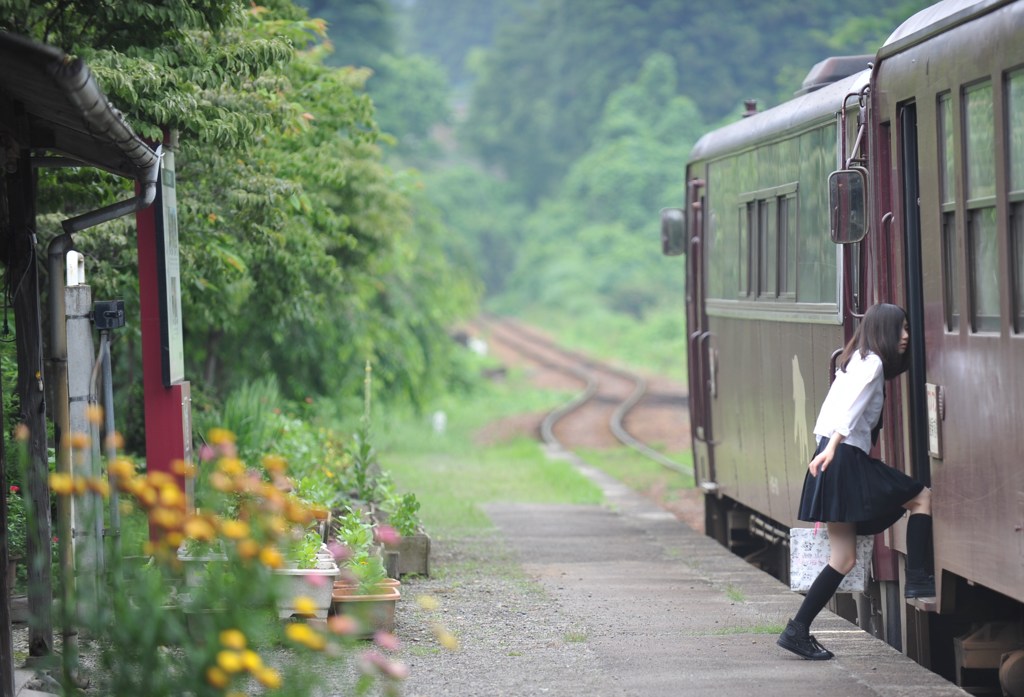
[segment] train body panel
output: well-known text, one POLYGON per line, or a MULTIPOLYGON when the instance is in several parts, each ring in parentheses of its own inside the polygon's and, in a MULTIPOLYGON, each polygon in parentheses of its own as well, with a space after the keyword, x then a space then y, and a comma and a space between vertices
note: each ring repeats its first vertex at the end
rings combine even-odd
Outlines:
MULTIPOLYGON (((908 433, 909 448, 919 450, 911 459, 934 486, 936 569, 988 587, 1024 603, 1024 434, 1024 318, 1024 173, 1024 133, 1024 4, 990 3, 943 3, 948 13, 939 21, 946 31, 904 31, 881 50, 872 95, 873 122, 885 124, 897 157, 892 203, 905 249, 919 245, 919 268, 914 268, 914 252, 906 277, 920 276, 919 294, 907 283, 908 302, 918 303, 924 329, 924 417, 915 423, 923 433, 908 433), (911 210, 913 197, 919 201, 915 216, 906 214, 911 210), (907 193, 917 178, 917 196, 907 193)), ((884 214, 886 201, 879 201, 878 212, 884 214)))
POLYGON ((867 70, 705 135, 694 147, 686 168, 686 200, 674 217, 687 243, 664 249, 687 249, 690 402, 697 484, 706 492, 708 533, 744 554, 768 559, 767 570, 788 577, 787 528, 794 527, 800 491, 813 444, 812 427, 831 380, 835 356, 855 327, 858 314, 875 302, 893 302, 908 309, 913 367, 887 387, 883 429, 876 455, 932 486, 938 599, 934 603, 902 600, 900 552, 905 552, 905 520, 876 538, 872 590, 854 611, 862 625, 952 679, 953 646, 977 628, 1008 621, 1024 639, 1024 301, 1024 0, 944 0, 897 27, 867 70), (863 240, 835 246, 830 238, 829 172, 852 169, 866 173, 869 224, 863 240), (757 537, 736 544, 732 535, 743 527, 757 537))

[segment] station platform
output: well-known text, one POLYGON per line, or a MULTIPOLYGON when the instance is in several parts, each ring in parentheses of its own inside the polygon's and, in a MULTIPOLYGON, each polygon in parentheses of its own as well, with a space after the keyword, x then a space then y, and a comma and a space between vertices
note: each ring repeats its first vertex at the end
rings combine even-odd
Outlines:
POLYGON ((605 694, 714 696, 719 697, 918 696, 949 697, 969 694, 827 609, 813 623, 812 633, 837 656, 829 661, 807 661, 776 646, 777 634, 797 609, 802 598, 776 579, 750 565, 635 492, 567 453, 552 453, 567 459, 603 489, 608 503, 603 506, 577 506, 504 504, 487 506, 488 515, 524 561, 524 570, 570 613, 581 618, 588 628, 587 643, 610 684, 605 694))

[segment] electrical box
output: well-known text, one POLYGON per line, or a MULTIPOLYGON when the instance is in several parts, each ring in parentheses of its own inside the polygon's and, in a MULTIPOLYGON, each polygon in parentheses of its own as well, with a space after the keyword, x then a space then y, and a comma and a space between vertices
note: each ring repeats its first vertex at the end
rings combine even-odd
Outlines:
POLYGON ((93 321, 96 328, 101 331, 119 328, 125 326, 125 308, 123 300, 115 300, 111 301, 98 301, 94 303, 93 321))

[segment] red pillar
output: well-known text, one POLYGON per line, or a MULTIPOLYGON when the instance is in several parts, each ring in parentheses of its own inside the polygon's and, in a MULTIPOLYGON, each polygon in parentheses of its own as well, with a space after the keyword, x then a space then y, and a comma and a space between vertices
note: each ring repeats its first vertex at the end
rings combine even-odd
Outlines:
MULTIPOLYGON (((161 311, 162 295, 161 284, 165 282, 161 277, 159 258, 161 242, 163 208, 159 197, 154 204, 136 214, 141 333, 147 468, 149 472, 167 472, 176 479, 182 491, 186 491, 184 477, 178 472, 174 472, 172 466, 175 461, 191 462, 190 384, 186 381, 165 385, 163 377, 162 356, 164 349, 162 345, 161 311)), ((150 536, 153 540, 157 536, 151 525, 150 536)))

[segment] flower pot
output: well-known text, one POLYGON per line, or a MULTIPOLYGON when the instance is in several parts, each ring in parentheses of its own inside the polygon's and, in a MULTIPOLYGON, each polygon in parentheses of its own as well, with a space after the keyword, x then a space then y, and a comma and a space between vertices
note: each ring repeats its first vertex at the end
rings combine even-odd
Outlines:
POLYGON ((312 617, 323 619, 327 617, 332 601, 333 586, 340 572, 338 566, 331 560, 330 562, 318 562, 317 567, 308 569, 288 568, 275 570, 274 574, 279 578, 280 592, 278 603, 278 614, 281 619, 288 618, 301 614, 294 605, 297 597, 308 597, 314 601, 316 611, 312 617))
POLYGON ((396 549, 399 553, 398 570, 399 576, 410 574, 429 576, 430 570, 430 537, 425 533, 418 533, 414 535, 402 537, 396 549))
POLYGON ((377 631, 393 632, 394 626, 396 605, 401 596, 395 579, 388 579, 395 585, 380 583, 372 594, 359 594, 356 588, 351 586, 334 587, 332 597, 331 613, 337 615, 348 615, 357 621, 359 626, 356 636, 369 639, 377 631))

